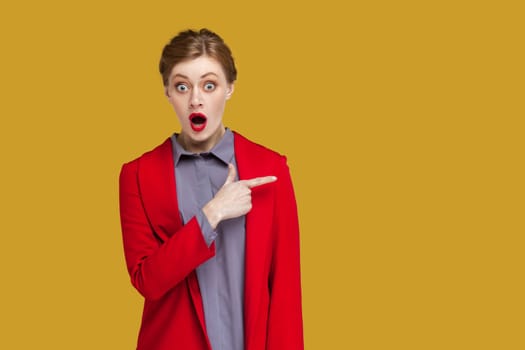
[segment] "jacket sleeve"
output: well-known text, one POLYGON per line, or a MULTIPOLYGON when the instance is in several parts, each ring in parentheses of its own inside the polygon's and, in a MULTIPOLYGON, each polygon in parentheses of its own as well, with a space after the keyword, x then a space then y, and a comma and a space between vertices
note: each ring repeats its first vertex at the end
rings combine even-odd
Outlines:
POLYGON ((119 180, 119 191, 120 213, 125 259, 133 286, 147 299, 159 299, 167 292, 179 284, 199 265, 215 254, 215 245, 208 246, 203 237, 197 220, 194 218, 176 232, 165 236, 161 239, 158 233, 154 232, 153 226, 146 214, 141 196, 141 191, 138 180, 138 166, 136 161, 126 164, 122 167, 119 180))
POLYGON ((289 170, 286 162, 286 158, 282 156, 278 174, 275 210, 274 215, 275 219, 272 260, 269 279, 270 302, 267 341, 267 350, 274 350, 283 349, 292 350, 304 349, 302 313, 300 264, 300 253, 299 230, 297 207, 294 192, 289 170))

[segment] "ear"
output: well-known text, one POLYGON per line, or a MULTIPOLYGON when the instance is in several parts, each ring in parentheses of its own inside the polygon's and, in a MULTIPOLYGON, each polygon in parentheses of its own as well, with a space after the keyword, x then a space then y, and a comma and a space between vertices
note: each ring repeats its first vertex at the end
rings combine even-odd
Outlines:
POLYGON ((234 89, 234 85, 233 83, 231 84, 230 85, 227 90, 226 97, 227 100, 230 99, 230 98, 233 93, 234 89))
POLYGON ((164 92, 165 96, 169 98, 170 96, 168 91, 168 87, 166 86, 164 86, 164 92))

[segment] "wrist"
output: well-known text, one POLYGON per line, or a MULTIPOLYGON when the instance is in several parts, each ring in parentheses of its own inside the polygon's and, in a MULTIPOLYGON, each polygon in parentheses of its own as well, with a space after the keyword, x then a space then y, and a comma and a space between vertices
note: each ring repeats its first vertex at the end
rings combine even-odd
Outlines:
POLYGON ((212 201, 209 201, 202 209, 202 210, 207 219, 209 224, 215 230, 218 224, 221 220, 220 216, 218 212, 214 206, 212 201))

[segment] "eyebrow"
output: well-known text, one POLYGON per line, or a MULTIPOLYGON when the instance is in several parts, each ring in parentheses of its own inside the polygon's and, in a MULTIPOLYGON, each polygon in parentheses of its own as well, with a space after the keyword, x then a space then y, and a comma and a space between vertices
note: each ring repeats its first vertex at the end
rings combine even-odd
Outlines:
MULTIPOLYGON (((210 75, 218 76, 217 75, 217 74, 213 72, 209 72, 204 74, 199 78, 202 79, 210 75)), ((173 78, 180 77, 184 79, 189 79, 188 77, 182 74, 178 73, 174 75, 173 78)))

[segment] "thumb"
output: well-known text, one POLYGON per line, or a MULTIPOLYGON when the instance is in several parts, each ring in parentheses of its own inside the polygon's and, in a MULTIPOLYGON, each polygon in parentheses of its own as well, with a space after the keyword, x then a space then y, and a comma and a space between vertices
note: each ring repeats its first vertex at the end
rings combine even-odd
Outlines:
POLYGON ((234 182, 235 180, 236 174, 236 170, 233 164, 229 163, 228 166, 228 173, 227 177, 223 186, 234 182))

